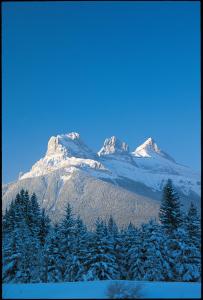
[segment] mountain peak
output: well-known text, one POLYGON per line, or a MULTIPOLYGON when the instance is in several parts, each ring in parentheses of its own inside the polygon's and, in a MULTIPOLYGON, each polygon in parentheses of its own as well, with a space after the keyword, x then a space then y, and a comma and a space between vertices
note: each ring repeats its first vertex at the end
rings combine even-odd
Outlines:
POLYGON ((100 151, 98 153, 99 156, 105 155, 120 154, 125 154, 129 153, 129 147, 126 143, 119 140, 116 136, 113 136, 110 138, 105 139, 104 144, 100 151))
POLYGON ((176 161, 170 156, 159 148, 156 143, 154 139, 151 137, 149 137, 145 142, 135 149, 135 150, 132 154, 138 157, 153 157, 155 153, 156 156, 157 154, 165 158, 166 159, 170 160, 174 162, 176 161))
MULTIPOLYGON (((149 137, 143 144, 136 148, 136 151, 142 152, 144 150, 146 152, 148 151, 146 150, 157 152, 155 153, 160 153, 161 150, 160 150, 155 142, 155 140, 151 137, 149 137)), ((143 153, 144 155, 144 152, 143 153)))
POLYGON ((93 156, 93 152, 88 148, 80 138, 80 134, 75 132, 70 132, 72 133, 63 134, 51 137, 48 143, 48 146, 46 156, 61 156, 65 158, 66 157, 78 157, 89 158, 93 156))
POLYGON ((146 144, 151 144, 151 145, 155 143, 154 139, 151 137, 150 137, 143 143, 146 144))
POLYGON ((79 140, 80 138, 80 134, 76 132, 70 132, 72 133, 68 133, 67 136, 69 138, 73 140, 77 140, 75 139, 79 140))

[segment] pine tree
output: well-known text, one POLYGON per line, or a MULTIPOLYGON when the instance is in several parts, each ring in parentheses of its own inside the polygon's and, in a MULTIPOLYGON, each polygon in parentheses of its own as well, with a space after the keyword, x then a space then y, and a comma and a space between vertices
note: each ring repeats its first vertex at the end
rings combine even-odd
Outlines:
POLYGON ((16 275, 19 269, 19 262, 21 257, 21 253, 19 248, 18 241, 17 236, 18 238, 16 227, 16 206, 19 205, 20 201, 20 194, 17 194, 15 200, 12 200, 10 206, 6 211, 3 217, 2 248, 2 256, 3 260, 2 275, 3 282, 16 282, 16 275))
POLYGON ((59 228, 57 224, 55 224, 53 228, 51 228, 47 237, 45 241, 46 242, 43 249, 42 254, 40 278, 42 282, 61 282, 62 280, 62 264, 60 250, 60 239, 59 228))
POLYGON ((180 226, 182 222, 182 218, 179 198, 172 185, 172 181, 169 179, 163 190, 163 196, 160 208, 159 217, 161 223, 164 228, 165 228, 166 232, 170 234, 180 226))
POLYGON ((36 263, 36 257, 37 253, 35 248, 32 236, 28 226, 25 221, 24 219, 20 224, 17 224, 17 228, 16 229, 18 233, 17 237, 20 250, 21 254, 21 257, 19 271, 16 277, 18 281, 18 282, 27 283, 32 282, 33 267, 36 263))
POLYGON ((41 223, 41 214, 40 207, 38 203, 38 200, 35 193, 33 193, 31 197, 29 205, 27 205, 27 210, 28 218, 27 216, 28 222, 28 226, 29 224, 30 229, 34 236, 38 236, 39 234, 41 223))
POLYGON ((17 194, 15 200, 11 204, 4 218, 5 222, 4 227, 3 238, 4 246, 3 250, 4 254, 4 270, 7 270, 9 266, 13 265, 15 268, 15 279, 10 278, 16 282, 37 282, 39 264, 38 263, 39 247, 36 235, 33 235, 29 226, 29 212, 28 208, 30 205, 29 194, 22 189, 20 193, 17 194), (11 263, 10 259, 7 257, 8 253, 11 258, 15 258, 11 263), (7 244, 4 242, 7 241, 7 244))
POLYGON ((116 223, 112 216, 110 216, 108 223, 107 230, 108 228, 107 237, 110 242, 111 240, 111 242, 113 246, 113 251, 115 258, 115 263, 116 263, 119 275, 118 276, 119 279, 125 279, 126 273, 125 266, 124 266, 126 259, 125 250, 126 250, 124 246, 125 233, 123 231, 122 233, 120 232, 116 223))
POLYGON ((185 224, 186 228, 186 231, 188 235, 188 241, 192 244, 194 244, 200 251, 201 239, 201 229, 200 218, 198 214, 197 210, 193 202, 191 202, 188 212, 186 216, 185 224))
POLYGON ((119 231, 115 238, 115 249, 116 263, 118 267, 119 277, 119 279, 124 280, 126 280, 128 272, 127 263, 128 260, 126 255, 127 251, 126 244, 125 245, 126 237, 126 231, 122 230, 120 231, 119 231))
POLYGON ((60 230, 60 237, 61 241, 60 246, 60 250, 62 265, 61 264, 62 270, 62 277, 64 281, 74 281, 74 277, 73 279, 72 274, 70 271, 70 268, 73 263, 74 259, 74 255, 75 235, 75 220, 72 212, 72 208, 69 203, 68 203, 65 216, 60 225, 59 232, 60 230))
POLYGON ((15 231, 8 236, 4 236, 3 234, 3 240, 2 244, 3 248, 2 255, 2 260, 3 264, 2 271, 2 277, 3 283, 13 283, 17 282, 16 277, 17 272, 20 270, 19 261, 20 263, 21 254, 17 241, 15 231))
POLYGON ((140 241, 138 242, 139 238, 138 237, 138 229, 130 222, 127 228, 128 229, 125 229, 123 233, 124 237, 123 242, 123 250, 122 248, 123 256, 124 260, 122 261, 123 271, 123 278, 121 279, 131 279, 130 271, 131 265, 131 261, 130 254, 129 250, 137 244, 138 243, 136 242, 140 243, 140 241))
MULTIPOLYGON (((45 210, 46 209, 42 209, 41 215, 37 216, 35 223, 39 226, 36 231, 38 237, 40 242, 41 247, 44 247, 45 243, 47 237, 51 226, 50 223, 51 222, 48 216, 46 215, 45 210)), ((38 212, 37 213, 38 215, 38 212)))
POLYGON ((108 227, 107 225, 108 229, 108 234, 111 236, 115 237, 118 233, 118 227, 112 216, 113 215, 111 215, 108 222, 108 227))
POLYGON ((96 232, 91 235, 89 239, 88 248, 88 254, 86 260, 84 264, 86 269, 86 280, 103 280, 118 279, 119 277, 118 267, 116 263, 116 258, 114 254, 113 244, 108 238, 106 234, 106 227, 103 221, 98 219, 96 222, 96 232))
POLYGON ((166 255, 165 257, 170 266, 171 271, 167 279, 170 281, 200 281, 200 253, 195 245, 190 243, 188 239, 188 236, 185 230, 184 226, 183 226, 174 231, 173 236, 168 239, 166 239, 165 243, 166 255))
POLYGON ((9 209, 6 209, 5 214, 3 216, 3 225, 2 223, 3 236, 4 238, 4 235, 8 234, 13 232, 15 221, 15 211, 14 207, 15 205, 13 199, 10 205, 9 209))
POLYGON ((164 280, 164 275, 166 267, 163 250, 163 235, 160 226, 152 220, 148 224, 143 224, 139 231, 138 231, 136 243, 133 245, 129 251, 130 255, 130 279, 136 280, 159 281, 164 280))
POLYGON ((76 220, 75 227, 75 235, 73 253, 73 258, 72 263, 69 270, 69 277, 73 279, 71 280, 78 281, 84 281, 85 271, 84 263, 88 252, 87 247, 88 239, 89 237, 86 226, 84 224, 81 218, 78 216, 76 220))

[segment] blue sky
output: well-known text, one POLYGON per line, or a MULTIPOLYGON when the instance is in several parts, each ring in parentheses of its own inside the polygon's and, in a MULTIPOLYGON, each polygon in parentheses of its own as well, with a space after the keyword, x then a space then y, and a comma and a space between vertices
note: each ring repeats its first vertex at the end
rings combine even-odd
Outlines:
POLYGON ((75 131, 80 133, 84 141, 94 150, 99 150, 105 138, 114 135, 127 142, 132 150, 150 136, 154 138, 160 148, 167 152, 179 162, 187 165, 196 170, 200 170, 200 20, 199 16, 200 2, 122 2, 31 2, 3 3, 2 21, 3 46, 2 50, 3 70, 3 183, 17 179, 19 172, 29 170, 33 163, 44 155, 49 137, 53 135, 75 131))

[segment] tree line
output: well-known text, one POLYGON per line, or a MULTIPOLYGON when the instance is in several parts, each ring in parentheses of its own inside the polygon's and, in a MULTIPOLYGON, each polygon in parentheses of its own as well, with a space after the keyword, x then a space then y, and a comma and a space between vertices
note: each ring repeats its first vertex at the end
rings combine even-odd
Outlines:
POLYGON ((2 255, 3 260, 2 277, 4 283, 26 283, 49 282, 81 281, 88 280, 115 280, 119 279, 126 280, 169 281, 200 281, 201 252, 200 245, 200 217, 195 206, 192 202, 186 214, 182 211, 179 198, 173 187, 171 180, 168 181, 163 190, 163 196, 159 213, 159 221, 151 220, 137 228, 131 223, 125 228, 119 228, 111 215, 107 223, 98 217, 93 231, 88 230, 82 219, 73 213, 72 207, 68 204, 62 220, 56 224, 52 224, 44 209, 40 208, 35 194, 29 195, 28 191, 21 190, 16 196, 3 216, 3 226, 2 255))

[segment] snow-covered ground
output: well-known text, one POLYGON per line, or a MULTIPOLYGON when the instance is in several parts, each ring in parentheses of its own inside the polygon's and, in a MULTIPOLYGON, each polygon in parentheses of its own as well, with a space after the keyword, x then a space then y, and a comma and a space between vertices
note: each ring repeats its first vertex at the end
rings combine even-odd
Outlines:
MULTIPOLYGON (((74 282, 68 283, 28 284, 3 284, 3 299, 47 299, 45 298, 54 299, 78 299, 76 298, 85 299, 108 299, 107 294, 107 287, 114 281, 93 281, 89 282, 74 282)), ((201 284, 199 283, 167 282, 146 282, 126 281, 122 281, 130 285, 139 284, 142 288, 141 287, 142 298, 194 298, 201 298, 201 284)))

